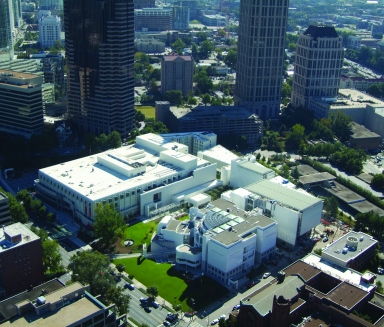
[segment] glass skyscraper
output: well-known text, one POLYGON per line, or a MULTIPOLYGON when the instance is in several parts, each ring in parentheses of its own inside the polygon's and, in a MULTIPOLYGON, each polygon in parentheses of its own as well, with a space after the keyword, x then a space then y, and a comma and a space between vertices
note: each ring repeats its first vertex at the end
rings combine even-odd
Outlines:
POLYGON ((134 5, 133 0, 64 0, 64 10, 68 80, 67 101, 69 118, 72 118, 83 132, 88 132, 98 135, 102 133, 108 134, 115 130, 119 132, 125 138, 134 126, 134 5))

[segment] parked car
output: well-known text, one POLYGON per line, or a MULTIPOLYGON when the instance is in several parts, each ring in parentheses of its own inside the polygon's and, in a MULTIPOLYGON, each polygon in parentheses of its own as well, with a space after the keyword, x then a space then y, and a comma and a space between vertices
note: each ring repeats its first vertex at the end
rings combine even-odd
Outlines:
POLYGON ((144 310, 148 313, 150 313, 152 310, 148 307, 144 307, 144 310))
POLYGON ((134 290, 135 288, 133 284, 126 283, 125 285, 124 283, 124 288, 126 288, 127 290, 127 288, 131 290, 134 290))
POLYGON ((240 308, 240 304, 236 305, 235 305, 232 310, 234 311, 239 309, 240 308))
POLYGON ((379 275, 384 274, 384 269, 380 267, 379 267, 377 272, 379 273, 377 274, 381 274, 379 275))
POLYGON ((325 237, 323 240, 323 242, 327 242, 328 241, 328 237, 325 237))
POLYGON ((144 304, 147 303, 147 299, 141 298, 140 297, 139 301, 144 304))
POLYGON ((164 326, 171 326, 171 323, 166 320, 163 322, 164 326))
POLYGON ((219 321, 219 319, 214 319, 211 323, 211 325, 214 325, 218 323, 219 321))
POLYGON ((219 320, 222 319, 226 319, 226 315, 224 314, 220 316, 219 319, 219 320))
POLYGON ((151 305, 155 308, 159 308, 160 305, 156 302, 151 302, 151 305))
POLYGON ((266 272, 265 274, 264 272, 263 279, 269 278, 268 277, 272 274, 270 272, 266 272))

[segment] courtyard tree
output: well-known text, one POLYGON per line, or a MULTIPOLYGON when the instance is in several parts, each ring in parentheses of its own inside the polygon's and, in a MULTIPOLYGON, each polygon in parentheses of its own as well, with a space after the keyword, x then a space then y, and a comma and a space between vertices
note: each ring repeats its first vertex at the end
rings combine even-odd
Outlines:
POLYGON ((152 285, 148 287, 146 291, 149 297, 153 300, 158 296, 158 287, 156 285, 152 285))
POLYGON ((108 136, 108 143, 111 148, 117 148, 121 147, 122 142, 120 133, 114 130, 108 136))
POLYGON ((116 211, 114 206, 111 204, 103 205, 100 203, 98 203, 95 208, 95 218, 93 226, 94 232, 96 237, 100 239, 101 244, 108 248, 116 242, 118 238, 123 236, 124 230, 126 226, 123 218, 121 213, 116 211))

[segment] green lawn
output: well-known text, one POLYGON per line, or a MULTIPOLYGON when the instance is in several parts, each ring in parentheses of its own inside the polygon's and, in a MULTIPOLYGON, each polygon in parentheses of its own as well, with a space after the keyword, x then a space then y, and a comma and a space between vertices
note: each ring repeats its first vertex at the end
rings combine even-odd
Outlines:
POLYGON ((130 239, 134 241, 134 245, 135 247, 145 243, 148 245, 150 244, 151 238, 154 232, 156 231, 159 221, 155 220, 147 223, 143 223, 141 222, 133 225, 126 228, 124 233, 124 237, 122 241, 122 246, 123 244, 125 239, 130 239))
POLYGON ((144 114, 146 118, 155 118, 155 107, 151 106, 135 106, 135 110, 136 109, 140 111, 144 114))
POLYGON ((150 259, 137 258, 117 259, 113 261, 115 264, 122 263, 126 268, 126 272, 142 283, 147 286, 156 285, 159 291, 159 295, 173 305, 181 303, 183 307, 183 311, 189 310, 189 303, 188 299, 193 298, 196 304, 194 309, 198 311, 224 295, 228 292, 226 288, 206 276, 191 281, 183 279, 183 275, 179 272, 170 264, 163 263, 158 264, 150 259))

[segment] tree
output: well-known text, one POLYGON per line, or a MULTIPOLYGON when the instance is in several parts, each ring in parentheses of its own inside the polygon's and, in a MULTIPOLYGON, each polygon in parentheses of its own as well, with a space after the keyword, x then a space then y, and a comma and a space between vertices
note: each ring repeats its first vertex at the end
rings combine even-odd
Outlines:
POLYGON ((199 50, 199 56, 202 58, 207 58, 209 53, 214 50, 214 46, 212 42, 208 40, 204 40, 206 41, 203 41, 199 50))
POLYGON ((367 93, 375 97, 380 98, 384 97, 384 83, 377 83, 369 86, 367 90, 367 93))
POLYGON ((207 40, 207 34, 205 32, 199 31, 196 35, 196 36, 200 41, 204 41, 207 40))
POLYGON ((237 51, 232 49, 230 49, 227 54, 225 58, 224 59, 224 63, 228 66, 234 69, 236 65, 237 61, 237 51))
POLYGON ((332 130, 335 135, 342 141, 347 141, 349 138, 351 132, 352 118, 346 115, 345 113, 341 111, 337 111, 337 113, 331 113, 330 118, 332 126, 332 130))
POLYGON ((292 177, 296 179, 299 179, 300 175, 298 169, 298 168, 296 165, 295 167, 292 171, 292 177))
POLYGON ((283 165, 281 169, 280 174, 280 175, 285 178, 289 178, 290 176, 290 169, 288 165, 284 164, 283 165))
POLYGON ((380 189, 384 189, 384 174, 375 174, 372 179, 371 184, 372 186, 380 189))
POLYGON ((118 132, 114 130, 108 136, 108 143, 111 148, 117 148, 121 147, 122 143, 121 136, 118 132))
POLYGON ((211 102, 211 98, 209 94, 205 94, 202 96, 202 100, 203 104, 207 105, 207 104, 211 102))
POLYGON ((135 120, 139 122, 144 121, 145 119, 145 115, 139 110, 135 109, 135 120))
POLYGON ((282 87, 281 96, 283 99, 286 98, 290 98, 291 96, 291 91, 292 93, 291 87, 288 83, 284 83, 282 87))
POLYGON ((19 222, 24 224, 24 223, 28 222, 28 216, 23 205, 19 203, 15 197, 10 193, 2 191, 8 198, 8 202, 11 222, 14 223, 19 222))
POLYGON ((178 90, 173 90, 169 91, 166 91, 165 94, 165 98, 172 104, 177 105, 175 106, 180 106, 183 102, 183 100, 182 91, 178 90))
POLYGON ((193 97, 193 96, 189 96, 191 97, 188 97, 188 105, 192 106, 193 105, 197 105, 197 101, 196 98, 193 97))
POLYGON ((158 289, 156 285, 151 285, 153 286, 149 286, 146 291, 149 297, 153 299, 154 301, 155 299, 158 295, 158 289))
POLYGON ((105 297, 109 305, 110 304, 114 303, 115 304, 117 309, 118 315, 122 315, 127 313, 129 310, 129 303, 131 298, 130 296, 123 293, 124 289, 121 287, 111 287, 107 292, 105 297))
POLYGON ((155 68, 150 74, 149 78, 150 80, 155 79, 156 81, 160 81, 161 77, 161 70, 157 68, 155 68))
POLYGON ((159 121, 155 121, 150 124, 148 122, 145 127, 142 131, 142 134, 152 133, 157 134, 164 134, 169 133, 169 131, 165 124, 163 122, 159 121))
POLYGON ((198 94, 209 93, 210 93, 211 90, 213 86, 213 82, 212 81, 209 77, 206 71, 207 70, 201 69, 199 72, 194 75, 194 81, 195 81, 197 85, 196 86, 198 94))
POLYGON ((124 271, 125 271, 125 267, 122 263, 118 263, 117 265, 116 263, 116 268, 120 273, 124 271))
POLYGON ((94 232, 96 237, 101 239, 101 243, 107 248, 108 248, 118 240, 118 238, 123 236, 125 225, 123 218, 120 212, 117 212, 112 204, 103 205, 99 202, 95 208, 95 218, 93 226, 94 232))
POLYGON ((295 124, 290 130, 287 135, 286 140, 286 144, 292 147, 297 149, 299 146, 301 141, 304 140, 305 136, 305 127, 299 124, 295 124))
POLYGON ((178 53, 178 54, 182 54, 183 50, 186 46, 186 45, 179 37, 171 46, 172 50, 178 53))
POLYGON ((336 197, 332 196, 328 198, 325 198, 324 201, 324 210, 328 212, 332 217, 337 217, 339 205, 337 200, 336 197))
POLYGON ((84 285, 89 285, 91 294, 96 295, 100 294, 104 294, 114 284, 114 280, 111 274, 110 265, 110 261, 108 257, 96 251, 95 252, 87 251, 80 251, 73 255, 70 259, 69 269, 72 271, 72 278, 74 281, 78 281, 84 285), (101 288, 100 285, 105 285, 101 288), (100 292, 102 289, 104 293, 100 292))

